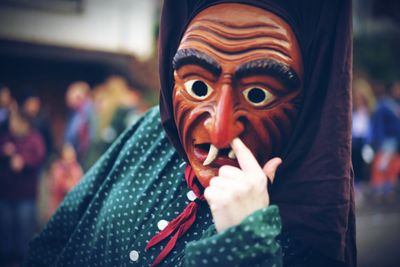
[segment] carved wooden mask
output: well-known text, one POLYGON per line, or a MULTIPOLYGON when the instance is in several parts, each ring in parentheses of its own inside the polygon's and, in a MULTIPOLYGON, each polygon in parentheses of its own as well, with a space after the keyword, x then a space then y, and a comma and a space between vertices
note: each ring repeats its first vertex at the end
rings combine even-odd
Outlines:
POLYGON ((210 179, 218 174, 219 167, 226 164, 237 166, 235 155, 231 152, 230 143, 235 137, 239 137, 250 149, 261 165, 274 156, 279 156, 290 136, 300 108, 303 76, 302 60, 298 42, 292 29, 284 20, 269 11, 252 6, 241 4, 227 3, 209 7, 196 15, 187 28, 173 61, 175 85, 173 95, 174 115, 181 141, 191 165, 203 186, 208 186, 210 179))

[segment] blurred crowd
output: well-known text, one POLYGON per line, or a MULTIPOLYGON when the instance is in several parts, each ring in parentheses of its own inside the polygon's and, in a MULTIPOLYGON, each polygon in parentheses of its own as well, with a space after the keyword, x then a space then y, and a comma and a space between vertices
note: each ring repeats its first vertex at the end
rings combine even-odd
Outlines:
POLYGON ((77 81, 70 84, 66 90, 65 97, 65 103, 69 113, 62 140, 58 145, 54 138, 52 125, 49 114, 45 112, 42 106, 44 96, 35 94, 28 90, 23 96, 15 97, 11 88, 6 85, 0 84, 0 235, 0 265, 20 262, 26 251, 27 244, 37 230, 46 223, 62 201, 64 197, 79 181, 84 173, 103 153, 125 128, 133 124, 148 107, 136 90, 132 89, 122 77, 116 76, 111 76, 103 83, 92 89, 85 81, 77 81))
POLYGON ((400 81, 386 85, 376 82, 372 82, 364 77, 357 77, 353 83, 353 99, 352 144, 352 158, 356 184, 356 195, 358 202, 362 201, 366 194, 378 203, 386 203, 395 201, 399 191, 400 161, 400 81), (367 190, 361 191, 360 189, 362 184, 367 185, 367 190))
MULTIPOLYGON (((12 93, 12 88, 0 84, 0 247, 0 265, 19 261, 24 255, 28 242, 37 230, 45 224, 60 204, 65 196, 79 181, 84 173, 104 152, 110 145, 126 128, 134 123, 148 107, 138 92, 130 87, 124 79, 118 76, 111 76, 103 83, 93 88, 83 81, 72 82, 66 89, 65 102, 68 112, 62 142, 55 141, 49 113, 44 111, 42 103, 44 96, 35 94, 29 91, 16 98, 12 93)), ((360 184, 367 185, 369 195, 378 202, 391 202, 397 197, 399 190, 400 160, 400 81, 387 85, 371 81, 365 77, 359 76, 354 79, 353 85, 352 158, 356 183, 356 196, 360 202, 366 193, 359 190, 360 184)))

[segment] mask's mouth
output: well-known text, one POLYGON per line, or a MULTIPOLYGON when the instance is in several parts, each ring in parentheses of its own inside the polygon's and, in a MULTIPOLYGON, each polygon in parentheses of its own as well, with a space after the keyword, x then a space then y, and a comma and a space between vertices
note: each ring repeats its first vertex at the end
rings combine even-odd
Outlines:
POLYGON ((195 152, 199 159, 203 160, 203 166, 207 166, 215 162, 218 158, 227 160, 225 159, 235 160, 236 156, 233 151, 231 147, 218 149, 217 147, 210 143, 204 143, 200 144, 194 144, 195 152))

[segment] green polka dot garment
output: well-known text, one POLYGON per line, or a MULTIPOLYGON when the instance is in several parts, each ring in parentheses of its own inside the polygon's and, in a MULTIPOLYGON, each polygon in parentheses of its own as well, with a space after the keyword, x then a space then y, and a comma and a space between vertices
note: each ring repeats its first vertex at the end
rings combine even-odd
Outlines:
MULTIPOLYGON (((184 210, 190 201, 194 201, 195 197, 186 184, 184 177, 185 163, 170 143, 161 126, 158 108, 153 108, 133 126, 122 134, 112 146, 88 172, 78 185, 70 192, 42 232, 31 241, 28 255, 23 265, 28 266, 150 266, 166 244, 170 238, 146 251, 145 247, 148 241, 184 210)), ((278 208, 273 206, 260 210, 247 217, 240 224, 221 233, 217 233, 214 228, 210 211, 206 202, 199 204, 196 221, 185 235, 180 238, 172 251, 159 266, 282 266, 282 251, 276 240, 281 228, 278 208)))

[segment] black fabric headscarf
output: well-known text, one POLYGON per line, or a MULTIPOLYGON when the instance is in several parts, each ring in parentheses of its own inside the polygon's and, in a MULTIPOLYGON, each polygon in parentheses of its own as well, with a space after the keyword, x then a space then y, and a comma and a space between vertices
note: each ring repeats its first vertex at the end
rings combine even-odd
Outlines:
POLYGON ((270 189, 272 203, 277 204, 281 213, 284 231, 290 233, 290 237, 301 242, 328 257, 340 261, 345 261, 347 266, 355 266, 356 262, 354 205, 353 194, 353 181, 350 158, 351 130, 351 99, 350 92, 352 44, 351 21, 351 1, 347 0, 266 0, 262 1, 250 0, 235 1, 189 0, 176 1, 172 0, 164 0, 160 31, 159 67, 161 83, 160 110, 163 125, 171 141, 182 156, 187 158, 180 142, 173 115, 172 94, 174 83, 173 76, 172 61, 184 32, 191 19, 202 10, 212 5, 229 2, 248 4, 268 10, 283 18, 292 28, 298 39, 302 54, 304 70, 304 96, 302 109, 293 133, 282 156, 283 162, 270 189))

